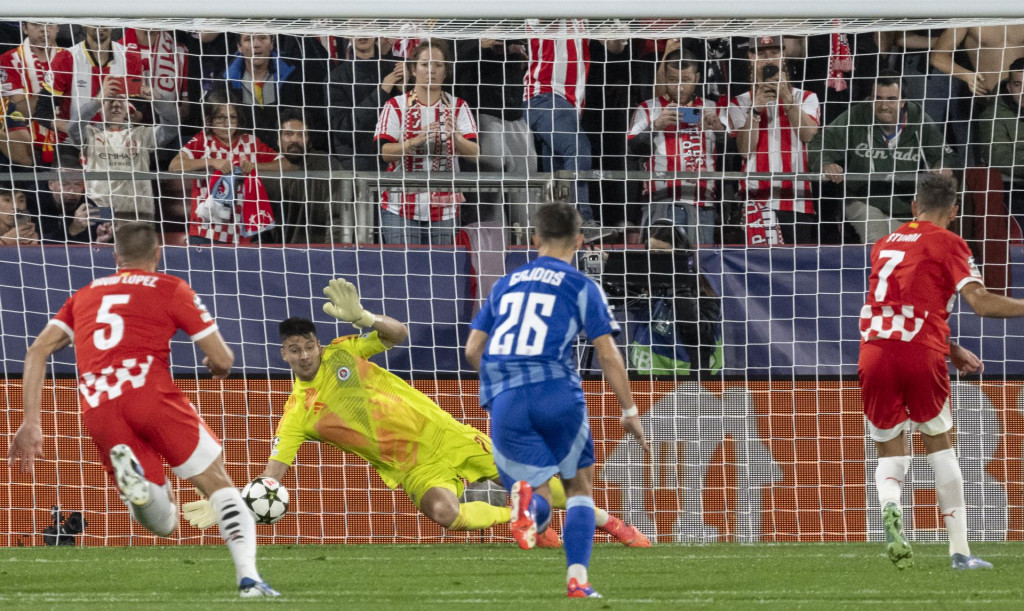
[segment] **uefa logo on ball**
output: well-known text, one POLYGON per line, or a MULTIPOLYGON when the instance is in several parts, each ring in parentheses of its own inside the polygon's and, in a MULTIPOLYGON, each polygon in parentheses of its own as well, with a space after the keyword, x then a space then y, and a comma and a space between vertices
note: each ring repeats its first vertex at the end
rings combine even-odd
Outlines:
POLYGON ((337 377, 340 382, 344 382, 348 380, 351 374, 350 368, 346 367, 340 367, 337 371, 337 377))

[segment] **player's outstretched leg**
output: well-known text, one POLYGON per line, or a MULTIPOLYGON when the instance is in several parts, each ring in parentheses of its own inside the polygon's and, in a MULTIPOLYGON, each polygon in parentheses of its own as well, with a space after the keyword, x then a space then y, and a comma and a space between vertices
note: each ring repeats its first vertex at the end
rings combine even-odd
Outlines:
MULTIPOLYGON (((595 523, 598 529, 610 535, 619 542, 629 547, 651 547, 651 541, 635 527, 612 515, 602 508, 595 508, 595 523)), ((567 499, 563 484, 558 477, 553 477, 549 482, 552 506, 556 508, 565 509, 567 499)), ((537 547, 560 547, 561 542, 557 540, 557 534, 553 539, 550 535, 544 534, 546 541, 541 542, 542 535, 539 533, 537 547)))
POLYGON ((148 480, 139 461, 130 447, 124 443, 113 447, 109 453, 116 483, 122 500, 129 509, 133 518, 148 530, 158 536, 166 537, 174 531, 178 522, 178 513, 168 484, 159 485, 148 480))
POLYGON ((902 512, 896 503, 890 502, 883 509, 883 526, 887 543, 887 555, 898 569, 905 569, 914 565, 913 552, 909 543, 903 533, 902 512))
POLYGON ((532 549, 536 544, 537 526, 529 510, 532 494, 532 487, 527 481, 517 481, 512 487, 510 492, 511 502, 511 516, 510 529, 515 540, 522 549, 532 549))
POLYGON ((201 474, 188 478, 208 499, 216 517, 220 532, 231 555, 236 569, 236 580, 241 598, 264 597, 275 597, 281 595, 262 580, 256 565, 256 541, 255 522, 252 515, 246 506, 238 489, 234 487, 226 472, 222 461, 218 458, 201 474))

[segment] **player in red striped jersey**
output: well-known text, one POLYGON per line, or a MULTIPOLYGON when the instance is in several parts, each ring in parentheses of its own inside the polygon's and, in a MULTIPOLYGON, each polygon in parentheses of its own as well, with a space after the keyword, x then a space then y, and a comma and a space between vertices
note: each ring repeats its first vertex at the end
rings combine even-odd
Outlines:
POLYGON ((901 488, 912 459, 907 450, 907 435, 920 430, 928 462, 934 472, 936 497, 949 537, 949 549, 953 569, 991 568, 991 564, 971 555, 967 539, 966 505, 962 475, 953 446, 949 379, 946 358, 962 373, 981 373, 984 365, 974 353, 950 341, 948 316, 959 293, 979 316, 1004 318, 1024 316, 1024 300, 1013 299, 987 292, 965 241, 947 229, 958 213, 956 185, 952 178, 931 173, 921 175, 912 209, 915 219, 875 243, 871 253, 871 272, 867 299, 860 316, 861 345, 858 367, 864 410, 879 458, 875 476, 890 559, 901 569, 913 565, 913 553, 902 531, 901 488))
POLYGON ((115 253, 118 273, 97 279, 74 293, 35 340, 26 353, 23 381, 24 418, 7 451, 11 466, 19 462, 22 472, 32 472, 35 458, 42 455, 41 402, 47 359, 56 351, 74 343, 83 423, 99 453, 104 469, 110 474, 133 518, 157 536, 168 537, 178 525, 178 513, 169 482, 164 478, 164 459, 179 478, 189 480, 209 498, 222 534, 235 562, 237 583, 242 597, 279 595, 262 581, 256 566, 256 524, 224 468, 220 443, 170 376, 169 340, 181 328, 206 356, 203 361, 217 380, 228 376, 235 356, 220 335, 216 322, 184 280, 157 272, 161 248, 155 231, 148 223, 125 223, 116 230, 115 253))

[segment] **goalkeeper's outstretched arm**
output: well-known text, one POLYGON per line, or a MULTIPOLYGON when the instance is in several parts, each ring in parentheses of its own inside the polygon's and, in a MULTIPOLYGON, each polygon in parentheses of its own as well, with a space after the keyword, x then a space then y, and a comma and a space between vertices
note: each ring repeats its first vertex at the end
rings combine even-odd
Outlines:
POLYGON ((268 459, 267 464, 263 472, 260 476, 269 478, 281 481, 287 473, 289 465, 283 462, 273 459, 268 459))
POLYGON ((344 279, 339 278, 330 281, 323 291, 328 300, 323 307, 324 312, 338 320, 349 322, 358 328, 363 329, 370 328, 377 331, 379 339, 389 348, 393 346, 405 342, 408 336, 408 329, 404 324, 393 318, 383 315, 376 315, 366 310, 362 307, 356 286, 344 279))

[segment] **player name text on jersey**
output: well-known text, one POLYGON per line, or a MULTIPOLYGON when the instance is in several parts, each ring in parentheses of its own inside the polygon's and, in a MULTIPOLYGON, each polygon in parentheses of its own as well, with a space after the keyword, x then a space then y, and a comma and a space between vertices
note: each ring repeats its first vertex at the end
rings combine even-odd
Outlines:
POLYGON ((509 280, 509 286, 513 286, 519 282, 538 281, 555 286, 560 286, 565 276, 565 272, 559 271, 558 272, 540 267, 536 267, 529 270, 513 273, 509 280))
POLYGON ((94 280, 90 285, 92 287, 118 285, 116 284, 131 285, 141 285, 152 288, 156 288, 157 277, 148 275, 133 275, 121 275, 105 277, 94 280))

